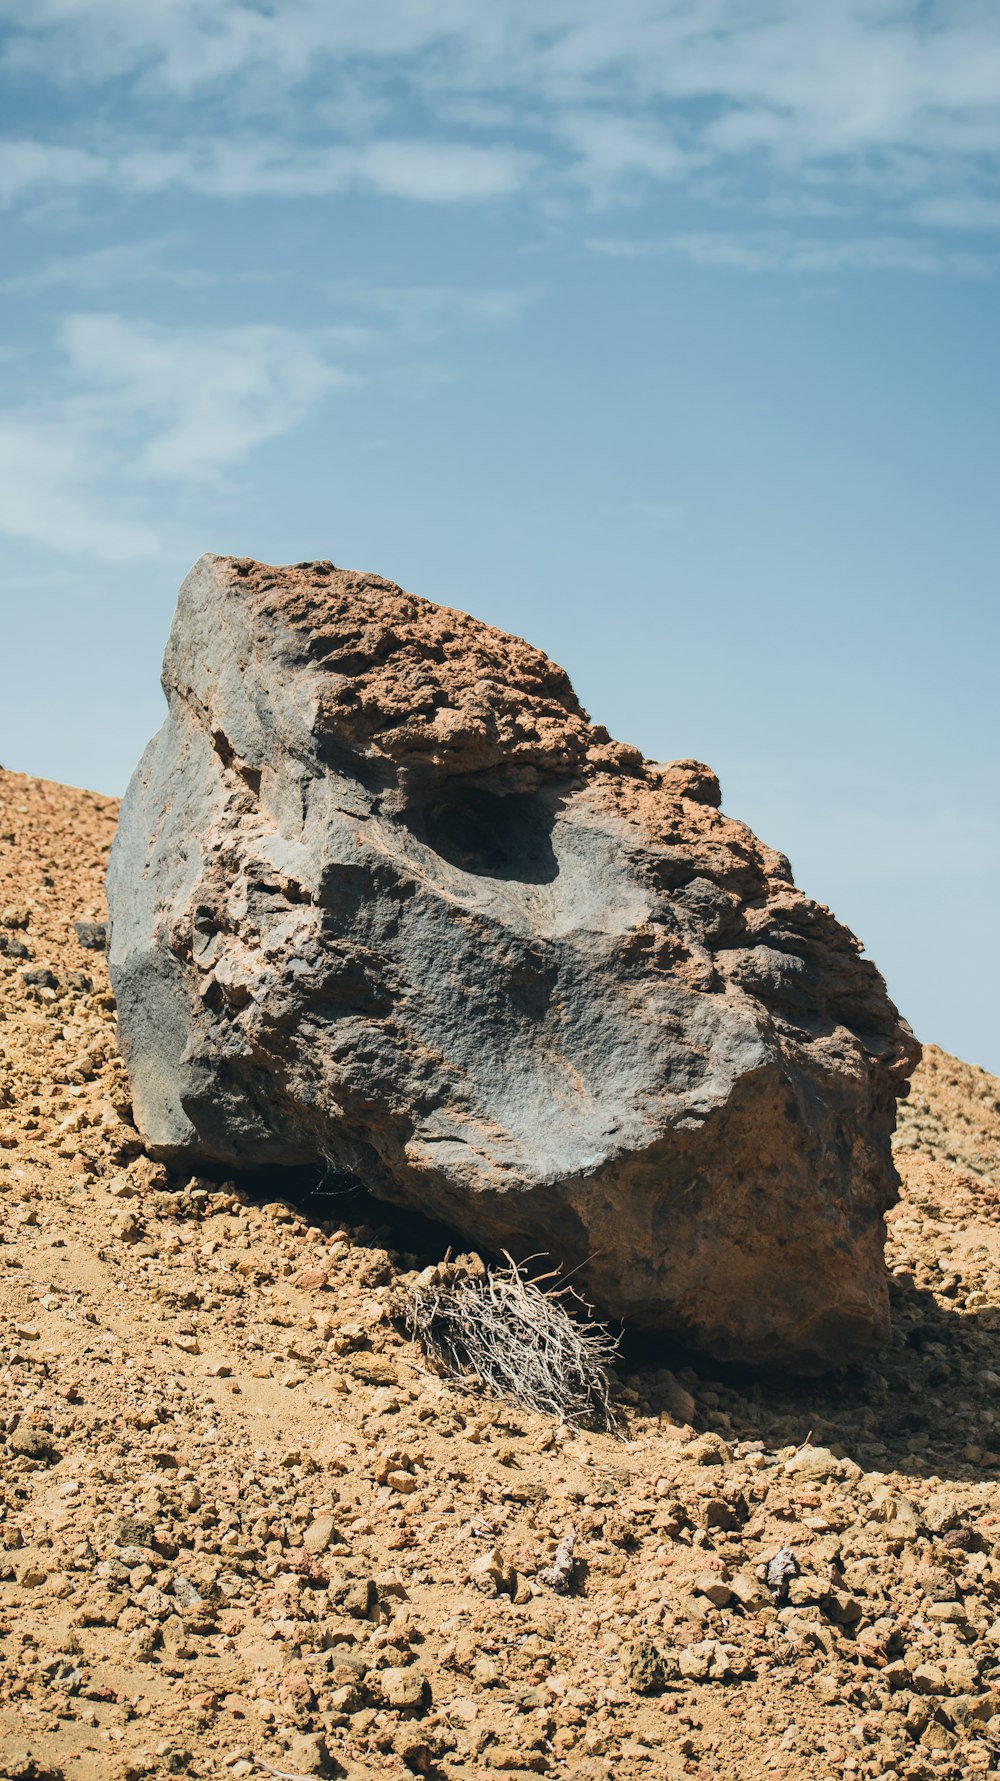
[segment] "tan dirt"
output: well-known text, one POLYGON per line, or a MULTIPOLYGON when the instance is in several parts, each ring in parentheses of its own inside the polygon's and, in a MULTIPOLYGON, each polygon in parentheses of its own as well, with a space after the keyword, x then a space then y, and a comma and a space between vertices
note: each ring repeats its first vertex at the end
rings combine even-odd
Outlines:
POLYGON ((997 1350, 1000 1321, 1000 1081, 929 1046, 903 1113, 897 1147, 905 1193, 889 1218, 895 1336, 875 1367, 808 1383, 736 1375, 648 1344, 626 1348, 616 1395, 621 1434, 575 1433, 440 1379, 391 1321, 393 1289, 441 1251, 431 1237, 360 1197, 279 1202, 287 1187, 173 1182, 144 1156, 130 1119, 103 956, 80 946, 73 921, 104 916, 103 871, 118 809, 110 799, 0 771, 0 1776, 10 1781, 117 1781, 150 1776, 347 1775, 361 1781, 541 1774, 590 1781, 696 1778, 962 1777, 996 1772, 1000 1754, 1000 1445, 997 1350), (540 1580, 568 1530, 576 1535, 572 1593, 560 1595, 540 1580), (795 1554, 783 1591, 767 1587, 765 1566, 784 1548, 795 1554), (52 971, 55 987, 23 981, 37 967, 52 971))

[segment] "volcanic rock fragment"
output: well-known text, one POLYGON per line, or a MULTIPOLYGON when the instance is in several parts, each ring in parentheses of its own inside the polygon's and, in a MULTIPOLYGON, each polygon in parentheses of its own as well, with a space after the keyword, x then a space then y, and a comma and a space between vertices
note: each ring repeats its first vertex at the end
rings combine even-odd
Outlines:
POLYGON ((381 1197, 433 1214, 479 1244, 519 1256, 545 1251, 573 1270, 601 1310, 728 1358, 810 1369, 850 1360, 879 1340, 887 1326, 883 1214, 897 1194, 889 1134, 918 1049, 853 935, 794 887, 787 861, 720 810, 719 782, 701 763, 653 764, 588 721, 564 672, 527 644, 370 576, 316 562, 283 569, 209 555, 184 582, 163 668, 169 716, 132 778, 112 858, 110 964, 137 1125, 153 1157, 192 1168, 332 1164, 381 1197))

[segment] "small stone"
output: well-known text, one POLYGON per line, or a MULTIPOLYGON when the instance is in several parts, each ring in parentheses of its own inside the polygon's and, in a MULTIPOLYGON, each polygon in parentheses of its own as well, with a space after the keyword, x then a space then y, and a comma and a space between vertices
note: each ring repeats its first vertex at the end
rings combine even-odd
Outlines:
POLYGON ((190 1659, 195 1653, 183 1620, 176 1614, 171 1614, 162 1622, 161 1633, 164 1649, 173 1657, 180 1661, 190 1659))
POLYGON ((827 1593, 829 1586, 824 1579, 805 1573, 789 1579, 787 1587, 786 1598, 788 1603, 793 1606, 819 1603, 827 1593))
POLYGON ((409 1601, 409 1597, 405 1584, 398 1571, 390 1568, 376 1574, 374 1581, 380 1600, 389 1598, 403 1602, 409 1601))
POLYGON ((641 1640, 634 1643, 626 1652, 624 1658, 624 1670, 626 1683, 634 1692, 643 1695, 656 1695, 663 1692, 667 1683, 667 1673, 663 1658, 657 1648, 649 1640, 641 1640))
POLYGON ((961 1623, 967 1621, 967 1614, 964 1604, 956 1600, 951 1601, 936 1601, 925 1604, 923 1611, 925 1618, 934 1622, 961 1623))
POLYGON ((780 1605, 787 1600, 789 1588, 792 1580, 799 1575, 800 1568, 797 1556, 793 1548, 784 1546, 768 1562, 766 1572, 766 1581, 775 1601, 780 1605))
POLYGON ((357 1681, 353 1681, 340 1685, 332 1690, 329 1698, 333 1711, 353 1715, 365 1709, 367 1705, 367 1697, 357 1681))
MULTIPOLYGON (((31 1749, 21 1745, 5 1754, 3 1776, 5 1781, 38 1781, 40 1770, 31 1749)), ((43 1765, 42 1773, 44 1776, 45 1770, 43 1765)))
POLYGON ((330 1593, 331 1598, 344 1613, 356 1619, 365 1619, 371 1609, 376 1598, 376 1590, 373 1580, 369 1578, 347 1579, 335 1587, 331 1584, 330 1593))
POLYGON ((702 1641, 685 1648, 680 1654, 678 1665, 680 1674, 684 1679, 700 1681, 708 1678, 711 1660, 707 1642, 702 1641))
POLYGON ((698 1517, 699 1521, 707 1530, 734 1531, 740 1527, 740 1517, 733 1503, 722 1497, 709 1497, 702 1500, 698 1517))
POLYGON ((154 1657, 157 1645, 157 1635, 151 1627, 143 1626, 130 1635, 127 1641, 127 1651, 129 1656, 133 1661, 144 1662, 150 1662, 154 1657))
POLYGON ((104 952, 107 945, 108 923, 85 919, 75 920, 73 925, 78 943, 83 949, 104 952))
POLYGON ((403 1727, 395 1735, 392 1748, 410 1773, 427 1776, 434 1773, 434 1758, 436 1750, 436 1739, 433 1743, 411 1727, 403 1727))
POLYGON ((691 1680, 702 1680, 725 1681, 734 1675, 733 1655, 734 1649, 716 1640, 709 1639, 697 1642, 680 1652, 678 1660, 678 1668, 681 1676, 691 1680))
MULTIPOLYGON (((481 1759, 491 1768, 501 1772, 525 1774, 533 1771, 541 1772, 544 1760, 540 1752, 529 1752, 508 1743, 497 1743, 486 1748, 481 1759)), ((543 1766, 548 1767, 547 1761, 543 1766)))
POLYGON ((658 1398, 671 1422, 682 1426, 692 1424, 696 1413, 696 1401, 691 1392, 681 1385, 674 1375, 665 1370, 658 1375, 658 1398))
POLYGON ((944 1536, 942 1543, 945 1550, 969 1552, 977 1550, 979 1546, 980 1537, 973 1528, 966 1526, 961 1526, 947 1532, 944 1536))
POLYGON ((391 1447, 384 1450, 377 1459, 375 1470, 376 1481, 380 1484, 389 1484, 392 1477, 402 1473, 412 1473, 414 1464, 413 1460, 409 1453, 402 1449, 391 1447))
POLYGON ((479 1588, 489 1590, 491 1586, 495 1593, 511 1593, 516 1585, 517 1574, 513 1566, 507 1561, 498 1548, 494 1547, 477 1557, 470 1569, 470 1580, 479 1588))
POLYGON ((179 1335, 174 1338, 175 1346, 187 1354, 196 1355, 200 1353, 200 1345, 195 1335, 179 1335))
POLYGON ((385 1484, 392 1490, 398 1494, 412 1494, 418 1487, 418 1480, 412 1472, 396 1469, 387 1473, 384 1480, 385 1484))
POLYGON ((54 1444, 51 1436, 46 1431, 21 1424, 9 1438, 9 1447, 12 1453, 36 1461, 51 1461, 54 1456, 54 1444))
POLYGON ((711 1572, 703 1572, 696 1577, 694 1584, 695 1591, 706 1598, 713 1606, 720 1608, 727 1606, 732 1600, 733 1592, 729 1584, 719 1574, 711 1572))
POLYGON ((322 1736, 314 1734, 296 1734, 289 1742, 287 1754, 287 1765, 295 1772, 308 1775, 326 1776, 331 1772, 330 1757, 325 1741, 322 1736))
POLYGON ((980 1685, 980 1667, 972 1653, 965 1653, 949 1659, 941 1664, 948 1691, 952 1694, 965 1694, 974 1692, 980 1685))
POLYGON ((912 1680, 910 1671, 906 1662, 901 1659, 896 1659, 885 1666, 881 1673, 881 1681, 891 1689, 895 1690, 909 1687, 912 1680))
POLYGON ((847 1627, 851 1626, 861 1619, 863 1614, 862 1604, 849 1594, 836 1590, 828 1590, 821 1598, 821 1605, 826 1616, 836 1624, 847 1627))
POLYGON ((547 1690, 541 1687, 534 1687, 523 1691, 517 1699, 516 1704, 520 1711, 528 1713, 547 1708, 550 1704, 550 1698, 547 1690))
POLYGON ((336 1525, 332 1515, 320 1515, 315 1518, 305 1531, 303 1538, 303 1545, 308 1552, 315 1555, 325 1552, 335 1537, 336 1525))
POLYGON ((784 1462, 783 1471, 802 1480, 822 1481, 829 1478, 839 1477, 841 1472, 841 1463, 828 1448, 806 1444, 784 1462))
POLYGON ((174 1598, 183 1609, 195 1609, 204 1606, 204 1598, 194 1584, 186 1576, 179 1574, 174 1577, 172 1589, 174 1598))
POLYGON ((770 1604, 770 1597, 766 1589, 751 1572, 740 1572, 732 1579, 730 1585, 732 1596, 748 1613, 753 1613, 770 1604))
POLYGON ((559 1542, 553 1564, 538 1571, 538 1581, 546 1587, 558 1594, 568 1594, 572 1591, 577 1572, 576 1562, 574 1558, 575 1535, 572 1530, 559 1542))
POLYGON ((731 1452, 724 1440, 717 1434, 709 1432, 696 1437, 684 1448, 684 1457, 699 1465, 712 1466, 727 1464, 731 1458, 731 1452))
POLYGON ((400 1711, 422 1708, 430 1699, 429 1686, 422 1672, 414 1668, 388 1668, 373 1677, 387 1706, 400 1711))

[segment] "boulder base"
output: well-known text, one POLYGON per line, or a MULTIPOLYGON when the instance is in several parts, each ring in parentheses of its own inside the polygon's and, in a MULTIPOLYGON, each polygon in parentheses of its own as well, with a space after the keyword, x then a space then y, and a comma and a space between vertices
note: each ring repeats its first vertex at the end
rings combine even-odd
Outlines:
POLYGON ((564 672, 527 644, 379 579, 316 562, 285 569, 207 556, 184 582, 163 668, 169 715, 130 783, 112 856, 110 964, 137 1123, 152 1156, 177 1164, 243 1170, 327 1162, 379 1196, 440 1218, 477 1244, 522 1255, 543 1251, 569 1267, 602 1311, 727 1358, 811 1370, 855 1359, 887 1332, 883 1215, 897 1192, 890 1146, 896 1104, 920 1051, 852 934, 795 888, 787 861, 722 812, 717 779, 699 762, 651 763, 589 722, 564 672))

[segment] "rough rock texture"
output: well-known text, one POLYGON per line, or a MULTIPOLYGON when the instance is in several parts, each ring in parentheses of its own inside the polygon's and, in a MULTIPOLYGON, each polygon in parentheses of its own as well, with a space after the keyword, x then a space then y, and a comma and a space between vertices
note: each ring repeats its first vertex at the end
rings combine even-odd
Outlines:
POLYGON ((788 862, 719 810, 718 781, 699 763, 652 764, 589 723, 564 673, 526 643, 410 595, 385 580, 314 563, 284 569, 207 556, 184 583, 163 670, 170 715, 139 766, 124 804, 110 871, 111 969, 137 1124, 152 1155, 164 1161, 242 1168, 328 1161, 380 1196, 434 1214, 483 1245, 550 1254, 578 1271, 599 1306, 637 1326, 676 1334, 719 1356, 811 1368, 849 1359, 886 1333, 883 1215, 897 1192, 890 1150, 895 1104, 919 1051, 853 936, 793 887, 788 862))

